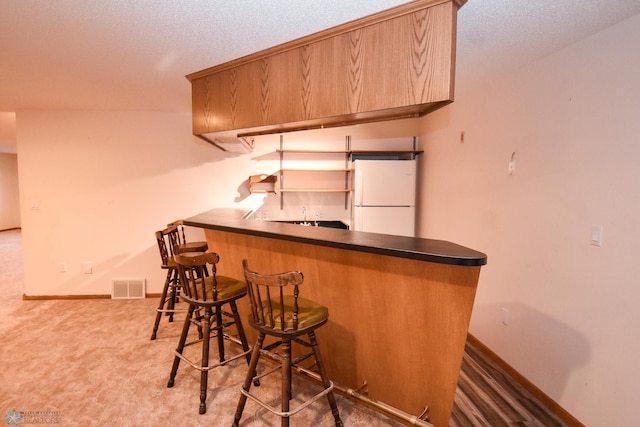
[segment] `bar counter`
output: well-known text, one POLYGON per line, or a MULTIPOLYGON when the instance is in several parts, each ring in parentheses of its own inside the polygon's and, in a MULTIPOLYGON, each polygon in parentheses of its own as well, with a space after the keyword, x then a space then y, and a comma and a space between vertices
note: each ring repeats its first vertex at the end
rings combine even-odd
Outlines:
MULTIPOLYGON (((245 219, 245 211, 234 209, 214 209, 184 220, 185 225, 204 229, 209 248, 221 255, 217 273, 243 280, 242 259, 248 259, 251 268, 262 273, 274 273, 298 269, 305 275, 300 295, 329 307, 330 321, 317 332, 329 375, 351 397, 361 395, 369 402, 380 402, 374 409, 390 407, 391 411, 382 411, 407 425, 421 425, 418 417, 428 407, 428 421, 436 426, 448 426, 481 266, 488 262, 485 254, 450 242, 245 219)), ((240 308, 244 319, 248 313, 246 306, 240 308)), ((255 335, 250 328, 245 328, 253 341, 255 335)))

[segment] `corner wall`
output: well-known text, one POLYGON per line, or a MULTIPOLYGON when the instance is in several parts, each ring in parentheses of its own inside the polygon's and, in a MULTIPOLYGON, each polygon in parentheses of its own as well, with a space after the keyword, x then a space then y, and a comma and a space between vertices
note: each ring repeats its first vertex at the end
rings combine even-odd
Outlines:
POLYGON ((17 166, 18 164, 16 154, 0 153, 0 230, 4 230, 21 227, 19 199, 18 170, 17 166))
MULTIPOLYGON (((636 374, 640 351, 637 329, 640 319, 636 245, 640 240, 640 166, 640 81, 637 74, 640 69, 640 14, 630 19, 494 81, 471 85, 459 78, 455 103, 422 119, 421 145, 425 148, 421 237, 446 239, 486 252, 489 264, 482 269, 470 332, 587 426, 634 425, 640 417, 640 408, 636 403, 640 388, 636 374), (603 245, 591 245, 592 225, 603 225, 603 245), (508 175, 508 164, 513 154, 516 164, 515 176, 508 175), (459 138, 464 130, 464 144, 459 138)), ((473 71, 459 69, 459 76, 473 71)))
POLYGON ((221 198, 232 198, 233 190, 216 187, 214 177, 217 166, 226 162, 218 151, 190 135, 190 113, 154 113, 79 111, 24 111, 17 114, 17 133, 25 276, 25 294, 29 296, 111 294, 111 279, 146 278, 148 292, 160 292, 166 272, 160 269, 160 260, 154 234, 169 222, 209 209, 221 198), (87 262, 92 265, 92 274, 83 274, 82 265, 87 262))

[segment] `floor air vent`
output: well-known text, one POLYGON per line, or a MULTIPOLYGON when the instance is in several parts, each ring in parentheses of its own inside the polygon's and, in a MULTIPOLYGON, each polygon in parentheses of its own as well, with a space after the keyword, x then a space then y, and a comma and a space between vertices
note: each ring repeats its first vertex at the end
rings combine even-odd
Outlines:
POLYGON ((132 299, 145 298, 145 279, 114 279, 112 282, 112 299, 132 299))

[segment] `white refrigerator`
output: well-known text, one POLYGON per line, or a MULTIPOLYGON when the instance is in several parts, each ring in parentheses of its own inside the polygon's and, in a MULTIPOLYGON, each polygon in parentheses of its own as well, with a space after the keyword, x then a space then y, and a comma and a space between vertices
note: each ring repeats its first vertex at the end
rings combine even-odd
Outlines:
POLYGON ((416 169, 416 160, 354 160, 354 183, 353 230, 414 237, 415 233, 416 169))

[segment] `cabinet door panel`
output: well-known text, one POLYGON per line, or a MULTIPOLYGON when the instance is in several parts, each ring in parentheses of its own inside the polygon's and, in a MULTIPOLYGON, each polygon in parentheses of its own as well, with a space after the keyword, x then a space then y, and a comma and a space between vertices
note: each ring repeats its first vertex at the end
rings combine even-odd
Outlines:
POLYGON ((345 68, 344 49, 344 36, 339 36, 309 45, 310 57, 311 118, 330 117, 347 113, 345 100, 347 87, 345 68))
POLYGON ((262 125, 262 118, 261 101, 263 96, 262 83, 262 73, 263 61, 254 61, 238 67, 231 71, 236 73, 233 82, 232 92, 235 105, 231 106, 234 113, 234 122, 238 128, 244 128, 262 125))
POLYGON ((447 31, 447 24, 451 28, 451 20, 454 13, 450 5, 444 4, 384 22, 376 26, 364 29, 361 52, 364 73, 363 84, 363 100, 362 111, 368 111, 422 104, 450 98, 451 94, 451 63, 452 57, 451 30, 447 31))
POLYGON ((268 59, 268 66, 263 71, 263 81, 267 89, 265 96, 262 98, 264 117, 262 125, 277 124, 301 121, 309 118, 308 113, 305 109, 304 80, 302 50, 296 49, 277 54, 268 59))

